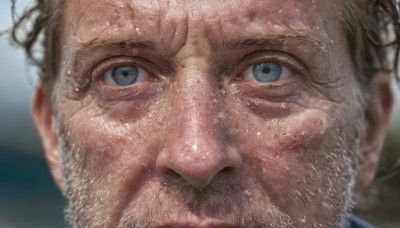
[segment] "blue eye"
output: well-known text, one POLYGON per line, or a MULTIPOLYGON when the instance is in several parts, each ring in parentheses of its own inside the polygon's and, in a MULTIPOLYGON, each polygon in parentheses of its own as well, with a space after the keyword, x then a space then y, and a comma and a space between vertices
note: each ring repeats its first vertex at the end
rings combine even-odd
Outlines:
POLYGON ((253 65, 246 69, 244 73, 244 79, 249 80, 255 80, 259 82, 263 82, 268 83, 273 82, 284 79, 293 75, 292 71, 283 65, 279 63, 266 61, 267 62, 261 62, 253 65))
POLYGON ((135 83, 138 77, 138 71, 137 67, 131 66, 121 66, 123 67, 119 67, 113 68, 111 73, 112 75, 113 80, 116 84, 122 86, 126 86, 135 83))
POLYGON ((123 66, 115 67, 107 71, 104 75, 104 82, 107 84, 119 86, 128 86, 148 79, 148 75, 145 71, 138 67, 134 65, 131 66, 127 65, 128 66, 123 66))
POLYGON ((279 79, 282 73, 282 65, 277 63, 269 62, 264 62, 256 64, 253 67, 253 73, 254 77, 257 81, 264 82, 271 82, 275 81, 279 79))

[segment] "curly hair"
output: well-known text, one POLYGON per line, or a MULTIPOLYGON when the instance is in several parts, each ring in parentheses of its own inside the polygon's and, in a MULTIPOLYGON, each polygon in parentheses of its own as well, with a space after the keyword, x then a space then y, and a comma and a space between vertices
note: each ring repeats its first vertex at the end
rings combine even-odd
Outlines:
MULTIPOLYGON (((350 55, 357 73, 357 78, 367 86, 374 73, 380 71, 391 72, 398 81, 400 80, 398 69, 400 41, 400 27, 398 6, 396 0, 345 0, 343 10, 341 17, 347 38, 350 55)), ((55 80, 58 74, 60 61, 60 38, 63 26, 63 12, 65 0, 36 0, 35 4, 14 21, 13 27, 11 33, 13 41, 18 45, 24 48, 27 56, 30 61, 39 68, 39 77, 44 86, 45 92, 51 91, 55 80), (34 55, 34 45, 40 44, 43 49, 43 54, 39 57, 34 55), (22 37, 17 35, 22 31, 28 34, 22 37), (27 26, 30 22, 31 26, 27 26)), ((12 6, 13 16, 16 17, 17 13, 15 8, 16 0, 11 0, 12 6)))
POLYGON ((60 43, 63 24, 63 12, 65 1, 63 0, 36 0, 34 5, 19 16, 16 9, 17 0, 11 0, 11 7, 13 18, 13 26, 11 32, 11 38, 13 42, 24 49, 27 58, 32 64, 38 67, 39 71, 39 78, 42 82, 46 91, 45 92, 51 91, 54 82, 58 73, 60 57, 60 43), (34 54, 36 45, 40 45, 43 52, 40 56, 34 54), (23 36, 19 34, 27 34, 23 36))

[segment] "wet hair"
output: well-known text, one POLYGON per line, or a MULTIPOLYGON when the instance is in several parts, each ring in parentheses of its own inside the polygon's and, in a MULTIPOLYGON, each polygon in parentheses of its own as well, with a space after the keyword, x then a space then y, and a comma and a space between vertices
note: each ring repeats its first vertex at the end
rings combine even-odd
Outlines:
POLYGON ((12 5, 11 8, 12 12, 13 24, 11 31, 11 39, 14 44, 23 48, 27 58, 30 63, 38 67, 39 71, 38 75, 45 91, 49 96, 59 71, 61 50, 61 40, 63 25, 63 19, 65 0, 35 0, 34 4, 19 16, 16 8, 17 0, 11 0, 12 5), (38 46, 41 50, 41 54, 37 54, 38 46))
MULTIPOLYGON (((351 58, 355 67, 357 77, 365 86, 370 82, 375 72, 382 71, 390 72, 399 80, 398 72, 397 74, 400 43, 400 28, 399 15, 396 0, 344 0, 340 19, 342 20, 347 40, 351 58)), ((39 77, 46 93, 51 92, 60 67, 60 51, 62 47, 60 43, 63 26, 63 16, 65 5, 65 0, 36 0, 32 7, 25 11, 21 16, 17 17, 16 4, 16 0, 11 0, 14 23, 11 32, 12 40, 18 45, 24 48, 27 56, 28 60, 39 68, 39 77), (35 48, 39 45, 43 49, 41 55, 35 55, 35 48), (25 36, 20 35, 25 32, 25 36)))
POLYGON ((355 67, 358 79, 365 83, 362 85, 368 85, 372 78, 375 72, 391 72, 398 83, 400 79, 398 69, 399 61, 400 39, 400 28, 398 0, 343 0, 343 10, 341 15, 341 19, 343 23, 350 53, 351 58, 355 67))

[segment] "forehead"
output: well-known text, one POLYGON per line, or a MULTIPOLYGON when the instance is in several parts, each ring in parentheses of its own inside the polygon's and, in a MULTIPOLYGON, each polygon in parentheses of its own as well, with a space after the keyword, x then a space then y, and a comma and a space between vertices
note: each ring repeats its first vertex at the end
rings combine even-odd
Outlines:
POLYGON ((131 38, 147 36, 157 40, 176 39, 180 37, 186 39, 190 31, 194 30, 209 38, 224 39, 233 37, 238 38, 242 36, 262 36, 273 33, 280 33, 307 34, 316 38, 325 38, 329 36, 329 32, 338 28, 336 24, 338 16, 338 1, 314 0, 232 0, 228 1, 218 0, 193 0, 187 1, 175 0, 72 0, 67 3, 65 22, 65 32, 64 36, 67 40, 82 43, 87 42, 95 37, 106 37, 110 38, 125 36, 131 38))

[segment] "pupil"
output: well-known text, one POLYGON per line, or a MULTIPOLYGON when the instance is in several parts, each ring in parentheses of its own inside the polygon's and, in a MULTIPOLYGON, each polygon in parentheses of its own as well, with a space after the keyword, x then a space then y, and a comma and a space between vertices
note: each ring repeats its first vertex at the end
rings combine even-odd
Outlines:
POLYGON ((267 74, 270 73, 271 70, 269 66, 265 66, 264 65, 263 72, 267 74))
POLYGON ((124 77, 125 75, 125 77, 129 76, 129 72, 126 70, 125 69, 122 73, 124 77))

